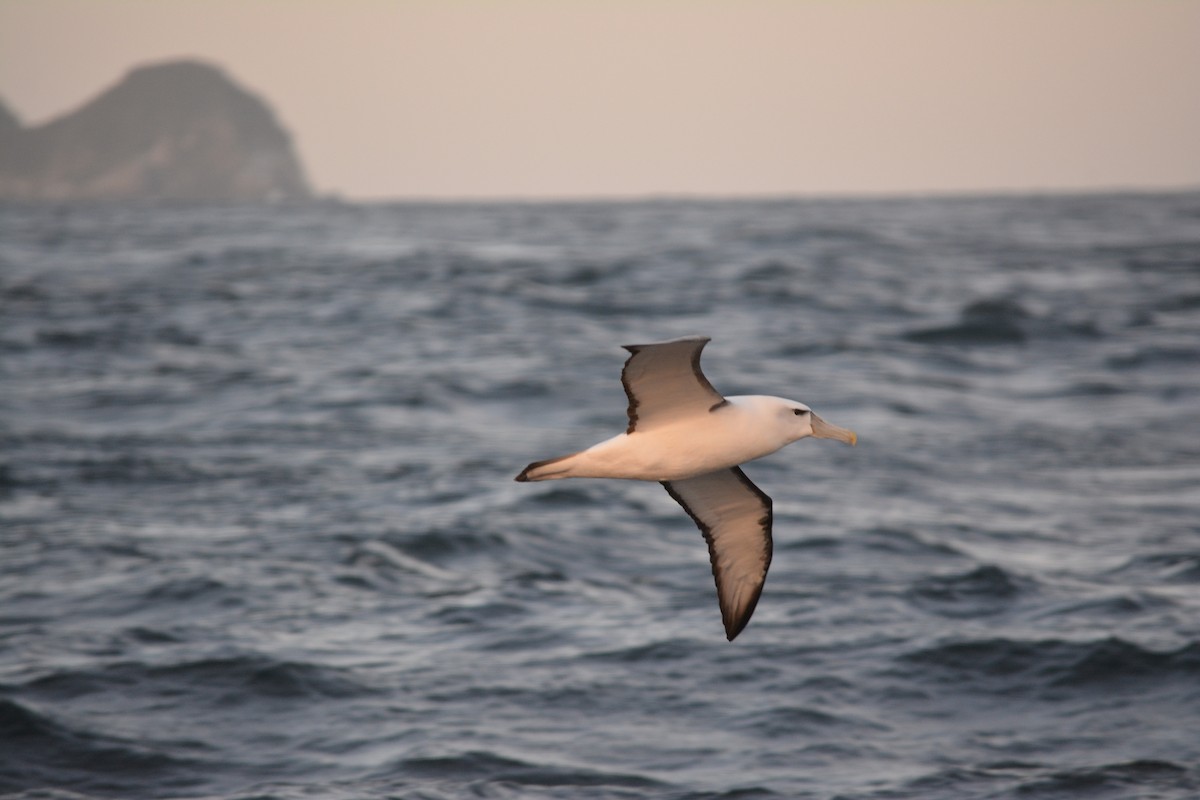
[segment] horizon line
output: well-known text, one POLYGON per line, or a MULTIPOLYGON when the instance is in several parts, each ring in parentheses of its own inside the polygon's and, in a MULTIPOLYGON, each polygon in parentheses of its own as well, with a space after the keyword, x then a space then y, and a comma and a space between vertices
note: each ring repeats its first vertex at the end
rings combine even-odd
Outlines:
POLYGON ((1200 183, 1174 184, 1118 184, 1103 186, 988 187, 953 189, 888 189, 804 191, 655 191, 639 192, 492 194, 401 194, 382 196, 350 196, 334 190, 313 192, 312 201, 346 204, 461 204, 524 203, 529 204, 699 202, 770 202, 842 200, 958 199, 1045 196, 1183 195, 1200 193, 1200 183))

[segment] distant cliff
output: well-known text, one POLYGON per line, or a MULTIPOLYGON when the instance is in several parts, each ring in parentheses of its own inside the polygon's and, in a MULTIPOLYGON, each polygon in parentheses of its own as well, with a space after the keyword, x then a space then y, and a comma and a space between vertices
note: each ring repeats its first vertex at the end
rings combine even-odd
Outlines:
POLYGON ((311 194, 289 136, 267 105, 213 66, 191 60, 145 66, 132 70, 120 83, 73 112, 36 127, 26 127, 0 102, 0 201, 106 201, 259 202, 304 200, 311 194))

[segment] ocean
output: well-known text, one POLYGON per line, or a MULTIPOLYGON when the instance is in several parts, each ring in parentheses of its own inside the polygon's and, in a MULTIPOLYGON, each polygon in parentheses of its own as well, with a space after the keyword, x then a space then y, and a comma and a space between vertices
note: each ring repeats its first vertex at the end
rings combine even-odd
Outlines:
POLYGON ((978 197, 542 203, 318 204, 296 207, 10 207, 0 210, 0 796, 7 798, 439 799, 444 798, 950 800, 969 798, 1200 798, 1200 193, 978 197), (621 345, 708 334, 704 371, 720 392, 792 397, 859 435, 858 447, 806 439, 743 469, 774 501, 774 561, 754 618, 735 642, 725 641, 704 543, 694 524, 657 484, 622 481, 513 482, 527 462, 568 453, 625 429, 621 345))

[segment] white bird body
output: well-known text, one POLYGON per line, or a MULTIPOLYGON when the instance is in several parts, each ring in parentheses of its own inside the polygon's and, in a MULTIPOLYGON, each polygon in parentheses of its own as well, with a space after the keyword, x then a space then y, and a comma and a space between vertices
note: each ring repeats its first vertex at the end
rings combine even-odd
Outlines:
POLYGON ((720 469, 727 469, 768 455, 790 443, 811 434, 811 427, 800 423, 793 411, 796 407, 808 409, 802 404, 775 397, 755 395, 727 397, 727 403, 712 411, 689 414, 650 429, 619 434, 572 455, 551 461, 527 474, 529 481, 568 478, 610 478, 655 481, 683 480, 720 469))
POLYGON ((706 539, 727 639, 733 640, 749 621, 760 596, 772 555, 772 501, 741 470, 738 465, 766 456, 795 441, 812 436, 856 444, 854 432, 826 423, 804 404, 777 397, 759 395, 728 397, 720 396, 700 370, 699 359, 708 337, 688 337, 654 344, 626 346, 631 353, 621 375, 629 402, 627 431, 574 454, 529 464, 515 479, 521 482, 576 478, 615 478, 660 482, 697 525, 706 539))

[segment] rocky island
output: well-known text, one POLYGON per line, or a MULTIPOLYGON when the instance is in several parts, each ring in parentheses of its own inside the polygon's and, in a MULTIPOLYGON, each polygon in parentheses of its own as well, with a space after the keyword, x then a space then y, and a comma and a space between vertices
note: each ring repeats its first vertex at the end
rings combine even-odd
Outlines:
POLYGON ((312 197, 290 137, 265 102, 237 84, 218 68, 198 61, 174 61, 135 68, 116 85, 78 109, 39 126, 27 127, 0 101, 0 201, 33 202, 111 201, 227 203, 292 202, 312 197))

